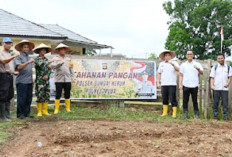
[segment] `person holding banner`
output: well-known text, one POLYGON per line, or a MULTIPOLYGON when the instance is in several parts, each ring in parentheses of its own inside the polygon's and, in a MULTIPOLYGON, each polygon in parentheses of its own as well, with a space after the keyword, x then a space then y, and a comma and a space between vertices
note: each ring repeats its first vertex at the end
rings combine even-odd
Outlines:
POLYGON ((213 90, 213 95, 214 103, 213 107, 214 115, 214 119, 217 120, 218 120, 218 108, 220 99, 222 100, 223 110, 223 118, 224 120, 228 120, 229 118, 228 111, 229 113, 228 106, 228 87, 229 87, 231 82, 232 72, 230 65, 225 64, 225 56, 222 54, 218 54, 217 57, 218 64, 212 67, 210 74, 211 89, 213 90))
POLYGON ((2 122, 6 122, 11 121, 8 119, 11 119, 10 112, 10 102, 11 100, 14 96, 13 76, 13 75, 17 75, 17 72, 15 72, 14 67, 13 59, 19 56, 20 54, 21 53, 17 52, 13 55, 10 54, 10 50, 12 46, 12 41, 10 38, 6 37, 4 38, 3 39, 3 49, 4 50, 0 51, 0 117, 2 122))
POLYGON ((163 117, 168 115, 168 111, 169 99, 170 98, 172 106, 173 112, 172 117, 175 118, 177 117, 177 104, 176 95, 177 77, 177 73, 179 70, 179 64, 175 61, 171 60, 176 56, 175 52, 171 51, 164 51, 158 56, 163 60, 159 65, 157 73, 158 73, 157 78, 157 88, 161 88, 162 97, 163 103, 163 113, 162 115, 163 117))
POLYGON ((46 45, 42 43, 32 51, 40 55, 35 59, 34 65, 35 64, 36 73, 36 77, 35 84, 36 82, 35 88, 35 92, 37 99, 37 109, 38 111, 37 116, 40 117, 43 115, 47 116, 51 116, 50 115, 48 112, 48 103, 50 99, 49 79, 49 77, 51 73, 51 68, 50 63, 46 57, 45 58, 45 54, 52 51, 52 49, 46 45))
POLYGON ((189 97, 191 93, 193 104, 194 110, 194 114, 196 119, 199 119, 199 112, 197 99, 198 93, 199 75, 202 75, 203 73, 203 68, 201 64, 195 61, 194 60, 194 53, 192 50, 188 50, 186 55, 187 61, 182 64, 181 63, 180 70, 179 85, 179 89, 182 90, 183 88, 183 108, 184 114, 183 118, 186 119, 188 118, 188 107, 189 97))
POLYGON ((32 96, 33 88, 33 82, 32 73, 33 75, 32 68, 32 64, 34 61, 34 59, 30 58, 28 53, 30 53, 35 46, 34 43, 27 40, 22 40, 22 41, 15 45, 15 49, 20 52, 20 56, 15 59, 15 67, 18 72, 19 70, 19 74, 16 78, 17 98, 17 118, 22 119, 27 118, 25 117, 33 118, 33 116, 30 116, 30 110, 33 94, 32 96))
POLYGON ((51 66, 54 68, 55 72, 55 80, 56 92, 55 105, 55 109, 54 114, 58 114, 59 112, 60 100, 62 93, 63 88, 64 90, 64 91, 66 110, 67 112, 71 112, 70 107, 70 99, 71 83, 74 78, 73 64, 70 58, 68 57, 66 57, 66 53, 70 52, 72 50, 66 45, 61 43, 55 48, 54 52, 59 54, 59 56, 53 58, 51 66))

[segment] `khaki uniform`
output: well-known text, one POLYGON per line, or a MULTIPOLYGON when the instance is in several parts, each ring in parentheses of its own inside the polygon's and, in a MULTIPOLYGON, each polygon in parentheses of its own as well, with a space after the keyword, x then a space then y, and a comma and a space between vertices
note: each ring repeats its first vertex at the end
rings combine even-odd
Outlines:
MULTIPOLYGON (((13 60, 6 64, 4 64, 0 62, 0 107, 0 113, 1 119, 10 118, 10 102, 11 100, 14 96, 13 78, 14 68, 14 64, 13 60)), ((0 60, 3 60, 11 58, 11 54, 8 52, 0 51, 0 60)))
POLYGON ((65 99, 69 99, 70 98, 71 84, 71 83, 74 78, 74 72, 72 67, 70 67, 71 61, 72 60, 68 57, 62 57, 58 56, 54 58, 55 60, 51 65, 55 70, 54 76, 56 88, 56 99, 60 99, 62 94, 62 90, 64 89, 64 93, 65 99), (65 63, 61 64, 63 60, 64 62, 65 63))
MULTIPOLYGON (((14 72, 14 64, 13 60, 9 62, 10 63, 4 64, 0 63, 0 73, 8 73, 13 74, 14 72)), ((0 51, 0 60, 9 59, 11 56, 12 55, 8 52, 0 51)))
POLYGON ((54 79, 55 77, 55 82, 72 82, 73 78, 74 80, 74 75, 73 68, 70 68, 70 64, 71 60, 69 57, 60 58, 62 57, 57 56, 56 58, 55 56, 55 61, 51 64, 52 68, 56 69, 55 70, 54 79), (64 62, 64 64, 61 64, 61 60, 65 61, 64 62))

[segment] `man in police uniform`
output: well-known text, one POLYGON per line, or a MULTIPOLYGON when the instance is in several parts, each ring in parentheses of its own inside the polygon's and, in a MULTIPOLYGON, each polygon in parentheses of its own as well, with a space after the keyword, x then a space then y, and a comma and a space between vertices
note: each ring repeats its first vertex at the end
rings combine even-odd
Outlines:
POLYGON ((143 72, 142 75, 143 81, 136 86, 135 88, 135 92, 137 92, 136 96, 137 95, 140 98, 152 98, 150 97, 154 96, 155 93, 154 86, 153 86, 151 81, 148 81, 148 74, 145 72, 143 72))
POLYGON ((20 54, 17 52, 12 56, 11 57, 10 50, 12 46, 12 41, 11 39, 6 37, 7 38, 3 38, 3 49, 4 50, 0 51, 0 112, 1 120, 4 122, 8 122, 11 117, 10 114, 10 102, 14 95, 13 80, 13 74, 17 74, 14 70, 14 66, 13 59, 19 56, 20 54))

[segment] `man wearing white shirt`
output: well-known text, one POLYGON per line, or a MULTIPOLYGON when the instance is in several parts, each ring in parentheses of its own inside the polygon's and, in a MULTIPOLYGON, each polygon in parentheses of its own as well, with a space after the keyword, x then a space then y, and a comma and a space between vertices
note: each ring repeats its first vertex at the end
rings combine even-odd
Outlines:
POLYGON ((180 90, 184 89, 183 90, 183 105, 184 115, 184 119, 187 119, 188 117, 188 103, 190 94, 191 94, 193 103, 195 118, 198 119, 199 119, 199 112, 197 99, 198 91, 199 78, 199 74, 202 75, 203 73, 203 68, 200 63, 197 62, 193 60, 194 56, 194 55, 193 51, 189 50, 191 51, 187 51, 186 57, 187 59, 187 61, 183 63, 180 67, 179 87, 180 90))
POLYGON ((176 56, 175 52, 169 51, 165 51, 160 54, 160 58, 164 61, 160 63, 159 66, 157 73, 158 73, 157 78, 157 87, 160 88, 161 88, 162 97, 163 101, 163 112, 162 116, 167 116, 168 114, 169 97, 171 100, 172 107, 173 109, 173 113, 172 117, 175 118, 176 118, 177 114, 177 104, 176 95, 177 77, 177 73, 179 70, 179 66, 177 62, 170 59, 172 59, 176 56))
POLYGON ((225 58, 223 54, 218 54, 217 57, 218 64, 212 67, 210 74, 211 80, 210 78, 211 88, 213 91, 213 95, 214 103, 213 107, 214 115, 214 119, 218 120, 218 107, 220 99, 220 98, 222 99, 223 111, 223 116, 224 120, 228 120, 228 88, 231 82, 231 78, 232 74, 231 68, 229 65, 225 64, 225 58))

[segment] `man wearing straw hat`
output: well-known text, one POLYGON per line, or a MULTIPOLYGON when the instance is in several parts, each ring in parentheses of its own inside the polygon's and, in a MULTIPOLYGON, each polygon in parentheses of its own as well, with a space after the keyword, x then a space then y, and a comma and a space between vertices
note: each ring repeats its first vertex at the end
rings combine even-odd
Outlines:
POLYGON ((16 43, 15 49, 20 52, 20 56, 19 57, 15 59, 15 67, 18 72, 19 70, 19 74, 16 78, 17 98, 17 118, 22 119, 27 118, 25 117, 33 118, 33 116, 30 116, 30 109, 32 100, 33 84, 32 73, 32 64, 34 61, 34 59, 30 59, 28 53, 32 51, 32 50, 35 46, 34 43, 31 42, 27 40, 22 40, 22 41, 17 44, 16 43))
POLYGON ((64 91, 66 110, 67 112, 71 112, 70 109, 70 99, 71 83, 74 79, 73 64, 70 58, 65 56, 66 54, 67 53, 71 51, 71 50, 67 45, 60 43, 55 49, 54 51, 60 55, 54 58, 53 57, 53 61, 51 65, 55 70, 55 80, 56 92, 55 105, 55 109, 54 114, 58 114, 59 112, 60 100, 62 93, 63 88, 64 90, 64 91))
POLYGON ((161 88, 162 97, 163 101, 163 112, 162 116, 166 116, 168 115, 168 111, 169 99, 170 98, 173 110, 173 114, 172 117, 175 118, 176 118, 177 114, 177 104, 176 95, 177 77, 177 73, 179 70, 179 64, 175 61, 171 60, 176 56, 175 52, 171 51, 165 51, 161 53, 159 57, 163 60, 159 65, 159 67, 157 73, 158 73, 157 78, 157 88, 161 88))
POLYGON ((51 52, 52 50, 50 47, 42 43, 32 51, 36 52, 35 53, 39 54, 38 58, 37 56, 34 63, 35 65, 36 73, 36 77, 35 84, 36 82, 35 88, 35 92, 37 99, 37 109, 38 111, 37 116, 40 117, 43 115, 47 116, 51 116, 50 115, 48 112, 48 103, 50 99, 50 94, 49 77, 51 73, 51 68, 49 60, 45 57, 45 54, 51 52))
POLYGON ((193 103, 194 110, 194 114, 196 119, 199 119, 199 112, 197 98, 198 93, 199 75, 202 75, 203 73, 203 68, 201 64, 195 61, 194 60, 194 53, 192 50, 188 50, 186 55, 187 61, 182 64, 181 64, 180 68, 179 85, 179 89, 182 90, 183 88, 183 103, 184 119, 187 119, 188 117, 188 103, 190 94, 191 94, 193 103))
POLYGON ((14 66, 13 59, 19 56, 20 55, 17 51, 13 56, 10 54, 10 50, 12 46, 12 41, 10 38, 6 37, 4 38, 3 39, 3 49, 4 50, 0 51, 0 113, 1 119, 3 122, 7 122, 11 120, 8 119, 11 119, 10 112, 10 102, 14 95, 13 80, 13 74, 17 74, 14 70, 14 66))

